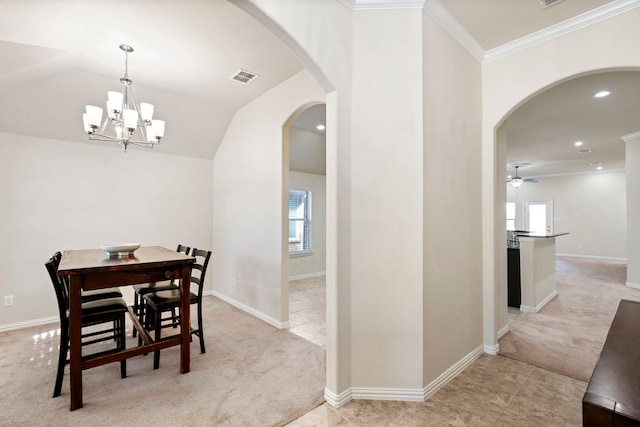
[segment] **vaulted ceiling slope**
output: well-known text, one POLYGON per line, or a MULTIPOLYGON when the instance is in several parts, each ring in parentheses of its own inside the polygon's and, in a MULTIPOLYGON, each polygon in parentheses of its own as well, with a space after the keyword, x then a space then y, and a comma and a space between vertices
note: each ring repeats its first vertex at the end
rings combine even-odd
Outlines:
POLYGON ((131 45, 136 50, 129 55, 129 72, 136 100, 154 104, 156 108, 154 116, 167 122, 165 138, 157 150, 165 153, 207 158, 212 158, 234 112, 240 107, 303 69, 302 64, 275 36, 243 11, 225 0, 207 1, 183 1, 153 0, 94 2, 79 0, 1 0, 0 5, 0 104, 3 112, 0 116, 0 131, 70 141, 84 142, 88 139, 81 126, 85 104, 104 105, 107 90, 121 90, 119 79, 124 74, 124 54, 118 47, 122 42, 131 45), (256 73, 260 76, 248 85, 229 78, 240 68, 256 73))

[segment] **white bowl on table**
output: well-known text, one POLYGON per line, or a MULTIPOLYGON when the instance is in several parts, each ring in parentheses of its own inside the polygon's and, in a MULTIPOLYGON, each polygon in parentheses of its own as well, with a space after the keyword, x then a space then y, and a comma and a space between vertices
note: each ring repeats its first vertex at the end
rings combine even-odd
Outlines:
POLYGON ((133 256, 134 252, 140 247, 140 243, 122 243, 120 244, 116 244, 100 245, 100 249, 106 252, 109 257, 120 257, 133 256))

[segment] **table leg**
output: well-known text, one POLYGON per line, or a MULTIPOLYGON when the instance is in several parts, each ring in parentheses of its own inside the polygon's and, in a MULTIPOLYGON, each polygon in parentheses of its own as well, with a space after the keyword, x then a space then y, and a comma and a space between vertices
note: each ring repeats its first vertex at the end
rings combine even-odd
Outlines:
POLYGON ((70 275, 69 304, 69 311, 70 365, 70 411, 77 409, 82 408, 83 404, 82 397, 82 356, 81 333, 82 333, 81 298, 82 276, 70 275))
POLYGON ((181 267, 182 277, 180 289, 181 289, 181 307, 180 311, 181 333, 181 346, 180 367, 180 371, 182 374, 187 373, 190 371, 190 318, 190 295, 191 265, 181 267))

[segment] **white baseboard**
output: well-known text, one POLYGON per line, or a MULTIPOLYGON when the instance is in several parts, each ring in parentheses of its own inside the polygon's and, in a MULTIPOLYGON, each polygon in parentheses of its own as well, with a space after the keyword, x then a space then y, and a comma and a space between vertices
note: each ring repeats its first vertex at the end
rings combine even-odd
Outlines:
POLYGON ((289 278, 290 282, 292 280, 297 280, 309 278, 316 277, 326 276, 326 271, 321 271, 323 272, 317 272, 294 276, 290 276, 289 278))
POLYGON ((493 345, 489 345, 485 344, 482 348, 484 353, 494 356, 498 354, 499 350, 499 343, 497 343, 493 345))
POLYGON ((445 385, 476 360, 483 354, 484 350, 483 346, 481 345, 448 369, 425 387, 423 390, 423 400, 426 400, 434 394, 445 385))
POLYGON ((340 394, 336 394, 325 388, 324 396, 326 402, 335 408, 337 408, 349 402, 352 398, 351 389, 346 390, 340 394))
POLYGON ((277 320, 267 315, 229 297, 225 295, 215 291, 207 291, 202 293, 205 295, 212 295, 217 297, 239 309, 248 313, 279 329, 289 329, 290 326, 289 321, 283 322, 277 320))
POLYGON ((621 261, 626 262, 628 258, 617 257, 595 256, 589 255, 575 254, 571 254, 557 253, 556 256, 567 257, 583 258, 594 259, 608 260, 615 261, 621 261))
POLYGON ((523 312, 537 313, 538 312, 550 301, 555 297, 559 294, 558 293, 557 290, 555 290, 550 294, 542 301, 535 307, 528 306, 522 305, 520 306, 520 310, 523 312))
POLYGON ((38 326, 52 323, 57 322, 60 320, 58 316, 53 316, 51 317, 43 318, 26 321, 9 324, 4 325, 0 325, 0 332, 3 332, 13 330, 21 329, 34 326, 38 326))
POLYGON ((507 324, 497 332, 497 338, 499 339, 503 337, 509 330, 509 325, 507 324))
POLYGON ((626 284, 627 287, 635 289, 640 289, 640 284, 638 284, 627 281, 626 284))
POLYGON ((351 395, 352 399, 361 400, 388 400, 401 401, 424 402, 424 393, 422 389, 401 389, 379 388, 369 388, 353 387, 351 390, 351 395))
POLYGON ((324 396, 327 403, 336 408, 341 406, 353 399, 374 400, 389 400, 402 401, 423 402, 435 393, 471 364, 483 354, 483 346, 480 346, 444 372, 428 385, 422 389, 400 389, 378 388, 367 388, 353 387, 338 394, 336 394, 325 388, 324 396))

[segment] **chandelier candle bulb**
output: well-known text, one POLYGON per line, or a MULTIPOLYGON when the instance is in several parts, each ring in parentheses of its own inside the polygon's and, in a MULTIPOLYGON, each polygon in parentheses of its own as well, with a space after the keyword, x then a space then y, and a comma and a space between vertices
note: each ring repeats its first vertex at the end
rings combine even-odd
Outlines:
POLYGON ((90 105, 87 105, 86 108, 87 116, 89 125, 93 128, 97 129, 100 125, 102 118, 103 109, 102 108, 90 105))
POLYGON ((154 142, 155 140, 155 136, 154 132, 153 127, 152 125, 148 125, 146 128, 147 136, 147 140, 150 142, 154 142))
MULTIPOLYGON (((108 91, 107 94, 108 98, 108 102, 112 102, 115 106, 122 107, 123 101, 123 94, 119 92, 115 91, 108 91)), ((116 110, 121 111, 121 107, 116 110)))
POLYGON ((85 112, 82 116, 83 120, 83 124, 85 132, 90 133, 91 133, 92 130, 90 125, 89 124, 88 120, 88 116, 85 112))
POLYGON ((153 114, 154 107, 152 104, 146 103, 140 103, 140 115, 142 119, 146 122, 151 121, 153 114))
POLYGON ((165 122, 162 120, 152 120, 153 131, 155 136, 158 140, 164 137, 165 127, 165 122))
POLYGON ((124 109, 122 113, 125 128, 132 132, 137 128, 138 122, 138 112, 134 110, 130 109, 124 109))

